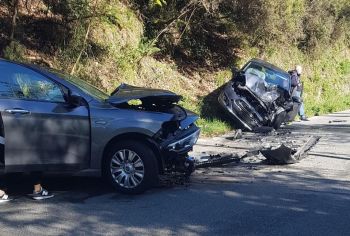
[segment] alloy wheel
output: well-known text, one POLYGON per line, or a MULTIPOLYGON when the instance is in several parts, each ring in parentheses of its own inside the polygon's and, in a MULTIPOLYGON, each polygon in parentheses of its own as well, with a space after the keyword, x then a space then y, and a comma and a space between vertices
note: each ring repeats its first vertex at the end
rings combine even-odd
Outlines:
POLYGON ((138 154, 133 151, 127 149, 123 149, 116 152, 113 156, 111 160, 110 166, 110 170, 113 178, 116 183, 122 187, 130 189, 138 186, 142 181, 144 177, 145 168, 142 159, 138 155, 138 154))

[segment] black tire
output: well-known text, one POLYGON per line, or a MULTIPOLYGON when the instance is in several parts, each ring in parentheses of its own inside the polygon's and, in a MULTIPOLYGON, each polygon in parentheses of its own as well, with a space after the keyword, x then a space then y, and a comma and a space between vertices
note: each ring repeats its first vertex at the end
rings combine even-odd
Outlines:
POLYGON ((154 152, 145 144, 139 141, 131 140, 126 140, 115 143, 108 151, 104 159, 102 169, 102 173, 104 177, 108 180, 117 191, 126 194, 139 194, 144 192, 152 187, 156 184, 158 177, 158 171, 156 158, 154 152), (138 155, 134 157, 137 161, 133 164, 129 161, 121 162, 121 156, 129 156, 133 154, 138 155), (141 170, 139 159, 142 161, 143 169, 143 178, 139 177, 141 170), (133 169, 135 174, 132 174, 132 171, 126 172, 133 168, 126 169, 126 165, 134 165, 133 169), (125 177, 120 178, 120 175, 125 175, 125 177), (118 160, 122 165, 117 164, 118 160), (111 172, 113 167, 114 174, 111 172), (131 186, 127 186, 129 182, 131 186), (136 186, 137 180, 139 182, 136 186), (130 164, 125 162, 130 162, 130 164), (128 178, 128 181, 125 179, 128 178), (136 165, 138 162, 138 166, 136 165))
POLYGON ((282 123, 286 121, 287 115, 286 111, 282 111, 278 113, 275 119, 272 124, 272 126, 275 130, 279 129, 282 124, 282 123))

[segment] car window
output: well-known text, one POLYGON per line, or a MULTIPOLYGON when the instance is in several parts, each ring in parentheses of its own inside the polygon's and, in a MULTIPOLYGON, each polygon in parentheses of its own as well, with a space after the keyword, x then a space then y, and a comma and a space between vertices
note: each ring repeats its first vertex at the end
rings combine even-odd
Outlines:
POLYGON ((251 63, 247 66, 246 66, 244 70, 246 74, 249 74, 254 75, 263 80, 269 84, 276 85, 288 91, 290 86, 290 81, 289 76, 280 72, 261 65, 258 65, 254 63, 251 63))
MULTIPOLYGON (((10 82, 3 74, 0 74, 0 98, 14 98, 15 96, 15 95, 10 82)), ((1 68, 0 66, 0 71, 2 71, 1 68)))
POLYGON ((64 73, 53 69, 49 69, 48 72, 49 72, 65 80, 66 80, 79 88, 83 91, 96 99, 101 100, 105 100, 109 98, 109 95, 102 91, 101 90, 85 81, 75 77, 71 75, 65 74, 64 73))
POLYGON ((265 74, 265 73, 257 69, 253 68, 249 68, 246 70, 246 74, 249 74, 254 75, 259 77, 260 79, 265 80, 266 75, 265 74))
POLYGON ((28 68, 18 65, 4 62, 0 62, 0 69, 1 73, 0 78, 1 81, 0 86, 0 97, 13 98, 55 102, 65 102, 64 97, 59 85, 48 79, 42 75, 28 68))

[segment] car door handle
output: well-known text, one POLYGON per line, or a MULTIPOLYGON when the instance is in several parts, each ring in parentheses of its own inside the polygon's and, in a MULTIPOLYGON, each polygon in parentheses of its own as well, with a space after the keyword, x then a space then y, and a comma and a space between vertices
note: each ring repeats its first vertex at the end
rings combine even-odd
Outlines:
POLYGON ((30 111, 22 109, 16 108, 12 109, 6 109, 5 111, 6 113, 15 114, 29 114, 30 112, 30 111))

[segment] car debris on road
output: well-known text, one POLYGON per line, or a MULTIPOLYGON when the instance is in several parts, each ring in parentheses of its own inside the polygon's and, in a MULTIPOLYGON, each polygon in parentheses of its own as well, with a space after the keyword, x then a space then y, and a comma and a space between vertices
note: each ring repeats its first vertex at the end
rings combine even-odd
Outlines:
POLYGON ((240 141, 252 144, 253 146, 245 152, 241 153, 226 153, 206 156, 197 159, 195 165, 195 169, 223 166, 232 163, 237 163, 244 162, 244 159, 258 156, 261 154, 263 158, 259 157, 258 162, 262 162, 266 164, 280 165, 289 164, 293 164, 298 162, 307 156, 307 154, 318 142, 320 138, 319 136, 313 136, 304 137, 306 136, 299 137, 291 134, 290 130, 283 130, 283 132, 278 132, 274 131, 267 133, 261 133, 259 134, 246 132, 242 133, 242 137, 238 139, 236 138, 237 130, 229 139, 239 143, 240 141))

